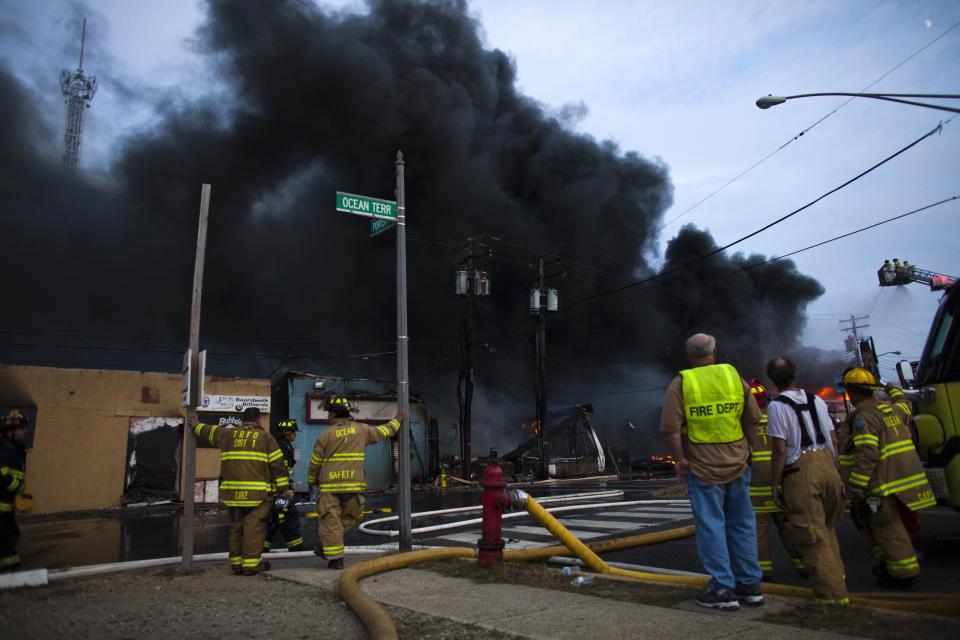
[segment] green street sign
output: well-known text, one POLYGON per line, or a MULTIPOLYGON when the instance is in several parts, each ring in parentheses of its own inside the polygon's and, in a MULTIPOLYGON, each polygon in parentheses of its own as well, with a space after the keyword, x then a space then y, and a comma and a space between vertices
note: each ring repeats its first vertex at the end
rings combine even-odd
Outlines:
POLYGON ((342 192, 336 192, 336 210, 343 212, 368 217, 391 221, 397 219, 397 206, 395 201, 386 200, 342 192))
POLYGON ((372 220, 370 226, 370 237, 373 238, 387 231, 395 226, 395 223, 385 219, 381 219, 377 218, 372 220))

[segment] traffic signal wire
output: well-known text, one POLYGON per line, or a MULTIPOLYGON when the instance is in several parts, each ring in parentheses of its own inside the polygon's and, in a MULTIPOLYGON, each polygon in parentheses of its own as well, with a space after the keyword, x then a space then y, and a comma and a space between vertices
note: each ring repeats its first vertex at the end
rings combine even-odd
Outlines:
POLYGON ((568 305, 557 313, 566 313, 582 303, 623 292, 659 279, 703 261, 745 241, 773 227, 802 212, 874 171, 930 137, 942 131, 944 123, 940 123, 930 131, 862 172, 798 208, 763 226, 731 242, 717 248, 703 255, 653 275, 610 290, 604 291, 581 298, 568 305))

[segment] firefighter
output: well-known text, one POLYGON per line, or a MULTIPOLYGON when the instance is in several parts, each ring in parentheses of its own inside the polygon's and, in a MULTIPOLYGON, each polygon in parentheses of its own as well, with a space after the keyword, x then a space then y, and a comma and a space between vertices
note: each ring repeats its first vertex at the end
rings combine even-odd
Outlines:
POLYGON ((919 563, 909 535, 901 519, 898 502, 913 512, 935 505, 936 501, 911 437, 909 422, 911 410, 901 390, 889 385, 885 388, 891 400, 878 400, 873 393, 883 388, 871 372, 862 368, 852 368, 843 375, 843 384, 855 408, 846 421, 846 431, 849 435, 844 446, 842 463, 847 466, 847 489, 855 525, 868 536, 879 564, 873 568, 881 587, 910 590, 915 589, 919 572, 919 563))
POLYGON ((816 601, 821 604, 846 605, 849 601, 845 580, 845 571, 836 532, 836 526, 844 511, 843 482, 837 467, 834 427, 825 401, 795 385, 796 367, 788 357, 776 357, 767 364, 767 375, 780 392, 768 403, 768 434, 772 448, 772 487, 775 501, 783 506, 789 539, 799 554, 811 580, 816 601))
MULTIPOLYGON (((272 546, 272 540, 279 530, 288 551, 300 551, 304 543, 300 530, 299 513, 293 503, 292 499, 281 495, 276 498, 268 531, 264 544, 264 551, 270 551, 272 546)), ((283 454, 283 458, 290 481, 290 491, 294 493, 295 489, 292 478, 294 467, 296 463, 295 452, 293 444, 298 430, 298 425, 296 417, 278 422, 275 430, 278 436, 277 443, 283 454)))
POLYGON ((269 564, 262 561, 262 553, 275 493, 290 497, 288 472, 283 461, 283 454, 275 439, 260 427, 260 409, 250 407, 243 411, 243 424, 236 429, 198 423, 195 414, 190 415, 190 423, 197 437, 220 449, 221 470, 220 499, 229 509, 231 523, 228 540, 229 562, 234 574, 255 575, 269 568, 269 564))
POLYGON ((315 554, 328 560, 327 568, 338 570, 343 568, 344 536, 361 514, 365 501, 362 491, 366 488, 364 467, 365 447, 396 435, 407 413, 401 411, 387 423, 373 426, 351 420, 350 401, 343 395, 332 395, 326 399, 324 407, 328 414, 330 425, 318 438, 311 456, 308 472, 308 481, 311 494, 315 485, 319 491, 317 505, 319 542, 314 550, 315 554))
POLYGON ((761 412, 761 417, 757 441, 751 452, 751 461, 752 471, 750 487, 750 495, 756 519, 758 554, 759 563, 763 574, 763 581, 773 580, 773 560, 770 537, 771 523, 775 526, 782 544, 800 575, 806 578, 806 571, 797 551, 788 538, 783 510, 774 500, 771 483, 772 471, 771 467, 772 453, 772 446, 767 434, 767 412, 766 408, 769 397, 765 387, 755 378, 750 384, 750 390, 761 412))
POLYGON ((25 490, 25 459, 26 449, 23 441, 27 420, 19 411, 13 409, 0 423, 0 573, 18 570, 21 560, 16 548, 20 537, 20 532, 15 520, 15 504, 16 496, 25 490))

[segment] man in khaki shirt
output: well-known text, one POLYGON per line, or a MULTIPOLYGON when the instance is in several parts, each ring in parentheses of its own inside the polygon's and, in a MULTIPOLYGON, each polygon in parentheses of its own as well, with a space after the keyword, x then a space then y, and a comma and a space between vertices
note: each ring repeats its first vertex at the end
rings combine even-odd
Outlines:
POLYGON ((675 458, 678 481, 686 483, 696 524, 696 543, 702 564, 711 577, 708 590, 697 598, 697 603, 705 607, 730 610, 739 609, 739 604, 754 605, 764 604, 760 584, 762 575, 757 557, 755 520, 749 494, 750 470, 748 464, 751 444, 755 442, 761 414, 748 385, 730 364, 716 364, 716 340, 707 334, 696 334, 687 340, 687 354, 691 368, 683 371, 669 384, 664 401, 660 427, 675 458))

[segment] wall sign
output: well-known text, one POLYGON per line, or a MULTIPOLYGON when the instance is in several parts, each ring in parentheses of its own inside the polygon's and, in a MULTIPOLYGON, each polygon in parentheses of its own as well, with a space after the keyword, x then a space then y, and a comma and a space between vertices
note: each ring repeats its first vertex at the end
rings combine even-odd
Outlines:
POLYGON ((203 395, 197 411, 229 411, 242 412, 244 409, 253 407, 258 409, 265 414, 270 412, 270 396, 215 395, 203 395))

